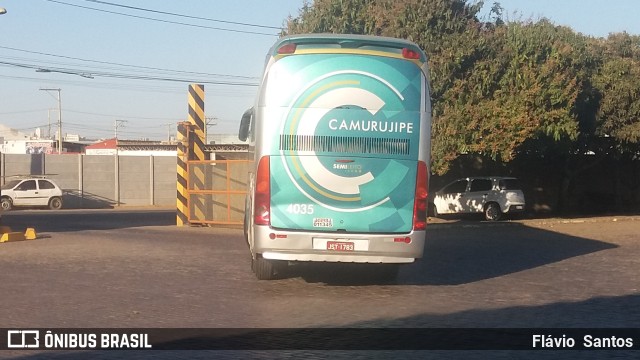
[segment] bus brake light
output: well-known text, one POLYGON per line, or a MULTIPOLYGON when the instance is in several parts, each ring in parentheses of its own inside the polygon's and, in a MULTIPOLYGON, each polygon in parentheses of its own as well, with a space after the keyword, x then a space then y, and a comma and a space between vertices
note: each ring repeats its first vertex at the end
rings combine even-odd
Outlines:
POLYGON ((257 225, 270 225, 270 163, 269 156, 265 156, 260 159, 256 175, 256 184, 254 198, 255 203, 254 206, 254 223, 257 225))
POLYGON ((288 43, 278 48, 277 53, 280 54, 291 54, 295 53, 297 46, 295 43, 288 43))
POLYGON ((415 60, 419 60, 420 59, 420 55, 417 51, 409 49, 410 48, 403 48, 402 51, 402 56, 407 59, 415 60))
POLYGON ((418 164, 416 182, 415 198, 414 203, 413 230, 425 230, 426 228, 428 187, 427 168, 426 163, 419 160, 418 164))

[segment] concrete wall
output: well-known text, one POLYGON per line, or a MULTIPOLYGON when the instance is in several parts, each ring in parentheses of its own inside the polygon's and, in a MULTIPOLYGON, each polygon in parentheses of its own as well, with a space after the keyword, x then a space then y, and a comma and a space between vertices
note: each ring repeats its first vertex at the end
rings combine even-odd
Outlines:
MULTIPOLYGON (((116 183, 115 172, 115 157, 110 157, 78 155, 72 155, 76 163, 78 170, 77 174, 78 178, 78 185, 74 188, 64 189, 69 190, 73 189, 77 190, 80 202, 79 207, 85 208, 108 207, 117 203, 115 196, 116 183)), ((64 158, 64 155, 57 155, 64 158)))
MULTIPOLYGON (((44 155, 42 174, 45 174, 53 180, 64 190, 63 199, 63 208, 81 208, 86 205, 83 203, 81 177, 82 171, 81 166, 83 165, 80 161, 80 155, 44 155)), ((9 158, 13 155, 7 154, 5 158, 9 158)), ((97 205, 89 207, 103 207, 97 205)))
MULTIPOLYGON (((152 206, 175 207, 177 192, 177 158, 164 156, 104 156, 73 154, 0 154, 0 182, 3 184, 13 179, 12 175, 45 175, 56 182, 63 190, 63 208, 108 208, 116 206, 152 206)), ((222 161, 210 163, 190 164, 191 174, 189 181, 190 190, 201 190, 189 197, 191 209, 188 220, 193 223, 242 223, 244 215, 244 204, 249 164, 241 161, 232 161, 228 164, 222 161), (195 178, 196 169, 203 173, 203 188, 197 188, 195 178), (228 187, 232 194, 212 192, 224 192, 228 187)))
POLYGON ((118 170, 119 174, 118 177, 119 181, 116 184, 119 188, 115 196, 119 196, 117 202, 129 205, 153 205, 152 201, 150 181, 154 173, 153 164, 150 163, 149 157, 123 156, 119 158, 118 170))
POLYGON ((176 173, 177 169, 177 158, 167 157, 152 157, 154 173, 153 174, 153 204, 168 204, 174 206, 176 205, 177 189, 176 185, 177 177, 176 173))
POLYGON ((7 176, 22 175, 33 174, 37 175, 42 174, 42 170, 44 158, 44 155, 40 154, 36 155, 22 154, 14 154, 3 156, 2 163, 0 167, 3 177, 7 176))
POLYGON ((15 175, 46 175, 57 183, 64 191, 64 208, 106 208, 119 205, 138 206, 176 206, 176 157, 130 156, 121 156, 116 160, 116 156, 94 156, 78 154, 39 154, 35 155, 19 154, 0 154, 0 181, 3 185, 15 175))

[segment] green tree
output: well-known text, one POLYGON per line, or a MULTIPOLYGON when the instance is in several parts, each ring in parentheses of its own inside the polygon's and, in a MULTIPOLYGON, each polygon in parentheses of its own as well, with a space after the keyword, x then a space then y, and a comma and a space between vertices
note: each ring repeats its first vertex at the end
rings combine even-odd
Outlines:
POLYGON ((520 146, 528 139, 539 136, 550 136, 557 141, 566 138, 572 140, 576 138, 578 130, 575 112, 576 103, 582 82, 579 72, 583 65, 575 58, 576 48, 580 46, 578 38, 570 29, 553 26, 548 20, 530 24, 511 23, 502 26, 499 3, 492 6, 497 20, 489 26, 479 21, 477 16, 484 2, 469 3, 464 0, 409 0, 401 1, 379 0, 316 0, 313 5, 305 4, 298 18, 289 18, 287 33, 318 32, 372 34, 410 39, 422 47, 429 56, 434 119, 433 124, 432 171, 440 174, 446 172, 450 163, 462 153, 478 153, 502 161, 511 161, 515 156, 520 146))
POLYGON ((595 116, 593 135, 594 142, 600 145, 597 153, 599 158, 608 159, 613 165, 614 172, 609 174, 615 195, 615 209, 629 209, 629 204, 640 204, 640 43, 640 36, 633 36, 626 33, 611 34, 606 40, 597 41, 593 47, 602 55, 602 60, 593 77, 593 84, 600 98, 595 116))
POLYGON ((503 22, 501 4, 494 2, 487 23, 477 19, 483 1, 453 0, 318 0, 305 4, 297 17, 288 18, 286 34, 315 32, 370 34, 410 39, 420 45, 429 56, 433 111, 432 173, 445 174, 452 163, 463 154, 471 154, 503 163, 519 160, 533 159, 546 164, 559 174, 559 207, 564 208, 568 201, 572 181, 587 169, 596 166, 609 157, 638 157, 640 152, 640 37, 623 33, 611 35, 606 39, 594 39, 577 33, 569 28, 555 25, 548 20, 503 22))
POLYGON ((283 34, 314 33, 340 33, 363 34, 375 34, 375 21, 373 17, 373 11, 376 1, 370 0, 316 0, 311 3, 305 1, 298 17, 290 17, 287 21, 287 28, 283 34))
POLYGON ((605 59, 600 70, 594 77, 594 83, 602 97, 597 115, 597 135, 605 137, 612 137, 615 141, 616 148, 621 154, 628 153, 637 155, 640 143, 640 36, 631 36, 625 33, 611 35, 602 45, 605 59))
POLYGON ((589 62, 586 39, 567 28, 555 26, 545 19, 534 23, 509 23, 504 26, 491 27, 481 32, 481 41, 475 42, 478 56, 471 67, 467 69, 463 77, 455 80, 453 86, 447 89, 442 98, 443 111, 434 123, 433 168, 440 173, 445 172, 451 160, 459 154, 474 153, 507 163, 522 153, 539 150, 526 144, 546 142, 564 143, 567 147, 578 138, 580 128, 578 118, 584 84, 587 78, 589 62))
MULTIPOLYGON (((286 34, 327 32, 332 33, 349 33, 388 36, 408 39, 414 41, 425 50, 429 57, 434 123, 437 124, 446 113, 443 96, 458 81, 463 81, 476 60, 481 58, 483 49, 475 44, 484 41, 482 34, 482 25, 477 19, 477 15, 483 4, 479 2, 470 5, 464 0, 317 0, 312 3, 305 3, 298 17, 288 19, 286 34)), ((442 172, 446 169, 446 164, 457 156, 460 146, 446 147, 449 151, 445 154, 440 151, 439 142, 460 141, 457 137, 434 137, 437 160, 433 165, 442 172)))

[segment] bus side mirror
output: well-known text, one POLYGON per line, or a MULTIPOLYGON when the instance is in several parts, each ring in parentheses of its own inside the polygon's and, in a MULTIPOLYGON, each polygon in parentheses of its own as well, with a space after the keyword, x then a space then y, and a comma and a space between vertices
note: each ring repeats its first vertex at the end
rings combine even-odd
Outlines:
POLYGON ((253 108, 249 108, 251 109, 246 110, 242 116, 238 135, 238 139, 242 141, 246 141, 248 137, 252 116, 253 118, 253 108))

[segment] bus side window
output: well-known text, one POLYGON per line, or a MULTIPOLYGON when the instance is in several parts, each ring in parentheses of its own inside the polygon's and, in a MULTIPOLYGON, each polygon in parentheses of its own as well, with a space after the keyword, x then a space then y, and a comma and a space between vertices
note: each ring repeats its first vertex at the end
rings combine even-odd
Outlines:
POLYGON ((248 137, 252 120, 253 114, 253 107, 247 110, 246 110, 242 116, 238 135, 239 140, 244 141, 246 141, 248 137))

